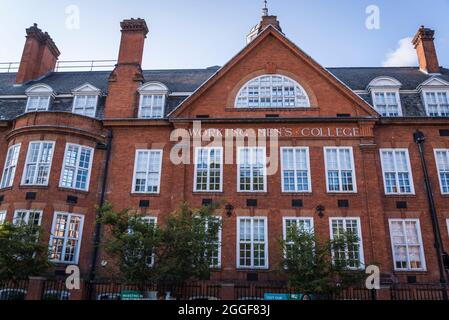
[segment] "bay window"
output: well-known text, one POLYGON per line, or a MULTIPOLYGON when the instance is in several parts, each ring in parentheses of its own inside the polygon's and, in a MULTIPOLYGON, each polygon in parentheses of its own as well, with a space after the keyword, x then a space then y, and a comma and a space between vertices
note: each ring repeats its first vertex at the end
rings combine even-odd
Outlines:
POLYGON ((79 253, 81 244, 84 219, 84 215, 60 212, 56 212, 54 217, 49 247, 50 260, 56 263, 77 264, 79 260, 79 253))
POLYGON ((1 184, 1 188, 5 188, 12 187, 13 185, 16 170, 21 144, 17 144, 8 148, 8 151, 6 157, 1 184))
POLYGON ((49 141, 41 141, 37 142, 30 142, 27 154, 24 173, 22 183, 24 185, 35 185, 44 186, 48 185, 49 178, 51 167, 54 149, 55 142, 49 141))
POLYGON ((89 147, 67 143, 65 151, 60 183, 60 187, 86 191, 88 191, 89 187, 90 177, 93 159, 94 149, 89 147))

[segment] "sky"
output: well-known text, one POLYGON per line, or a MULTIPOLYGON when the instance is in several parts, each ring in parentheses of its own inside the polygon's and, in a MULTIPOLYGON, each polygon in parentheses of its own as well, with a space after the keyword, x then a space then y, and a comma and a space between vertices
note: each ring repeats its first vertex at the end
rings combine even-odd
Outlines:
MULTIPOLYGON (((120 37, 120 21, 129 18, 144 18, 151 29, 146 42, 143 64, 144 69, 201 68, 224 64, 244 47, 246 34, 260 19, 263 0, 111 0, 41 0, 37 1, 23 0, 0 0, 0 37, 3 41, 0 50, 0 62, 19 61, 23 50, 25 29, 35 23, 51 35, 61 52, 60 60, 117 59, 120 37)), ((277 15, 286 36, 325 67, 358 66, 402 66, 417 65, 415 52, 410 42, 421 24, 436 30, 436 45, 441 65, 449 67, 449 0, 434 0, 430 1, 416 0, 268 0, 270 14, 277 15)))

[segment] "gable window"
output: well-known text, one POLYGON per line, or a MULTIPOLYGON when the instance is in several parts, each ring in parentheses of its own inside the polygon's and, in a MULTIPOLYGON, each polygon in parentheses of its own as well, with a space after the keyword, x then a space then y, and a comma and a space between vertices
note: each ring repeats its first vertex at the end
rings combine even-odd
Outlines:
POLYGON ((136 153, 133 183, 133 188, 132 192, 137 193, 158 194, 160 191, 161 171, 162 163, 162 150, 137 150, 136 153))
POLYGON ((10 147, 9 148, 7 153, 6 158, 1 184, 1 188, 5 188, 12 187, 13 185, 16 169, 20 150, 21 144, 17 144, 10 147))
POLYGON ((267 218, 245 217, 239 217, 237 223, 237 268, 264 269, 268 269, 267 228, 267 218))
POLYGON ((424 271, 426 268, 424 256, 424 252, 419 220, 415 219, 390 219, 389 222, 391 240, 395 270, 402 271, 424 271))
POLYGON ((86 95, 78 95, 74 97, 73 113, 84 115, 90 117, 95 117, 96 110, 98 98, 98 96, 86 95))
POLYGON ((13 220, 13 224, 18 225, 29 225, 40 226, 41 224, 42 216, 43 212, 42 211, 32 210, 16 210, 14 214, 13 220))
POLYGON ((266 149, 263 147, 242 147, 238 149, 238 192, 266 192, 266 149))
POLYGON ((56 212, 54 216, 49 248, 50 254, 50 260, 57 263, 77 264, 79 259, 79 253, 82 236, 82 232, 84 219, 83 215, 59 212, 56 212))
POLYGON ((73 90, 73 94, 74 96, 72 112, 78 114, 90 117, 96 117, 96 112, 98 101, 99 96, 101 95, 101 91, 95 87, 89 84, 85 84, 73 90))
POLYGON ((356 192, 356 183, 354 166, 353 151, 352 147, 324 147, 325 157, 325 162, 327 182, 327 192, 356 192))
POLYGON ((306 108, 310 107, 309 99, 304 89, 295 81, 287 77, 279 75, 264 75, 254 79, 245 84, 238 94, 235 105, 236 108, 306 108))
POLYGON ((428 116, 433 117, 449 117, 449 91, 424 91, 425 103, 428 116))
POLYGON ((60 187, 80 190, 84 191, 88 191, 89 187, 91 169, 92 165, 94 149, 89 147, 82 146, 74 144, 67 144, 64 157, 64 161, 61 174, 60 187))
POLYGON ((402 114, 399 101, 400 101, 399 94, 398 92, 374 92, 374 105, 377 112, 386 117, 394 117, 401 116, 402 114))
POLYGON ((436 161, 437 165, 437 169, 439 173, 439 176, 440 186, 442 194, 449 194, 449 149, 436 149, 435 152, 436 161))
POLYGON ((399 91, 402 85, 399 81, 390 77, 382 76, 376 78, 370 82, 367 89, 371 93, 373 102, 374 109, 380 114, 385 117, 395 117, 402 116, 402 112, 400 95, 399 91))
POLYGON ((26 112, 48 111, 51 98, 54 96, 54 92, 49 86, 42 84, 38 84, 26 90, 26 94, 28 97, 26 107, 26 112))
POLYGON ((48 183, 53 155, 53 152, 55 143, 48 141, 41 141, 39 142, 30 142, 27 155, 22 183, 24 185, 40 185, 44 186, 49 184, 48 183))
POLYGON ((148 83, 140 87, 139 90, 140 97, 138 117, 142 119, 159 119, 164 117, 166 98, 168 94, 168 88, 164 85, 160 83, 148 83))
POLYGON ((195 175, 195 186, 194 188, 195 192, 222 192, 222 167, 223 165, 222 148, 196 148, 195 175))
POLYGON ((311 192, 310 164, 309 161, 309 149, 300 147, 292 148, 287 147, 281 148, 282 180, 282 192, 311 192))
POLYGON ((298 218, 294 217, 294 218, 287 217, 283 219, 283 238, 285 242, 285 246, 286 252, 284 253, 287 258, 291 251, 294 244, 291 238, 292 233, 296 231, 302 233, 306 232, 312 234, 314 230, 313 227, 313 218, 298 218))
POLYGON ((358 240, 358 243, 354 243, 348 244, 343 248, 339 248, 339 250, 332 250, 332 255, 334 262, 340 261, 344 261, 347 266, 352 269, 358 269, 363 267, 364 263, 363 250, 361 230, 360 222, 360 218, 330 218, 331 235, 331 239, 335 240, 343 234, 351 234, 357 236, 358 240))
POLYGON ((4 224, 6 220, 6 211, 0 211, 0 225, 4 224))
POLYGON ((385 194, 414 194, 414 188, 410 163, 409 154, 408 149, 381 149, 380 151, 385 190, 385 194))

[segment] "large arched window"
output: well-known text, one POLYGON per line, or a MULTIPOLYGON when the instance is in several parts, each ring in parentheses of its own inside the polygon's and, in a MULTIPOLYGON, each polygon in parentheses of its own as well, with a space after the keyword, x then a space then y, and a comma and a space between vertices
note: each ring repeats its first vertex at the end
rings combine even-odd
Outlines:
POLYGON ((251 80, 243 86, 237 96, 235 104, 235 108, 306 108, 310 107, 310 101, 304 89, 295 81, 287 77, 279 75, 264 75, 251 80))

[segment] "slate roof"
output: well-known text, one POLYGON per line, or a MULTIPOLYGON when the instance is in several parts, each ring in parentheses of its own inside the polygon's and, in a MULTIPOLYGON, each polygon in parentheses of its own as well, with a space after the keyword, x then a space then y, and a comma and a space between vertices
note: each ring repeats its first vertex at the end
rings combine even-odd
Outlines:
MULTIPOLYGON (((39 80, 30 82, 21 86, 14 86, 16 73, 0 73, 0 95, 24 95, 26 90, 33 85, 40 83, 48 84, 58 94, 70 94, 72 90, 84 84, 89 83, 100 89, 103 93, 107 95, 108 77, 111 71, 94 71, 92 72, 59 72, 51 73, 39 80)), ((415 90, 422 83, 432 77, 419 71, 418 67, 405 67, 385 68, 381 67, 367 68, 352 68, 328 68, 327 70, 353 90, 365 90, 370 82, 377 77, 384 76, 393 77, 403 84, 400 90, 415 90)), ((204 69, 153 70, 143 70, 145 81, 154 81, 164 83, 171 92, 193 92, 218 71, 219 67, 212 67, 204 69)), ((404 116, 425 116, 425 110, 419 94, 401 93, 401 99, 404 116)), ((0 119, 12 119, 25 112, 26 99, 0 99, 0 119)), ((51 103, 50 110, 71 112, 72 102, 70 98, 57 98, 51 103)), ((167 114, 176 108, 187 96, 170 96, 167 100, 167 114)), ((104 108, 104 98, 101 98, 98 106, 97 117, 102 119, 104 108)), ((449 82, 449 69, 442 68, 440 78, 449 82)), ((363 99, 372 105, 371 95, 367 94, 359 94, 363 99)))

